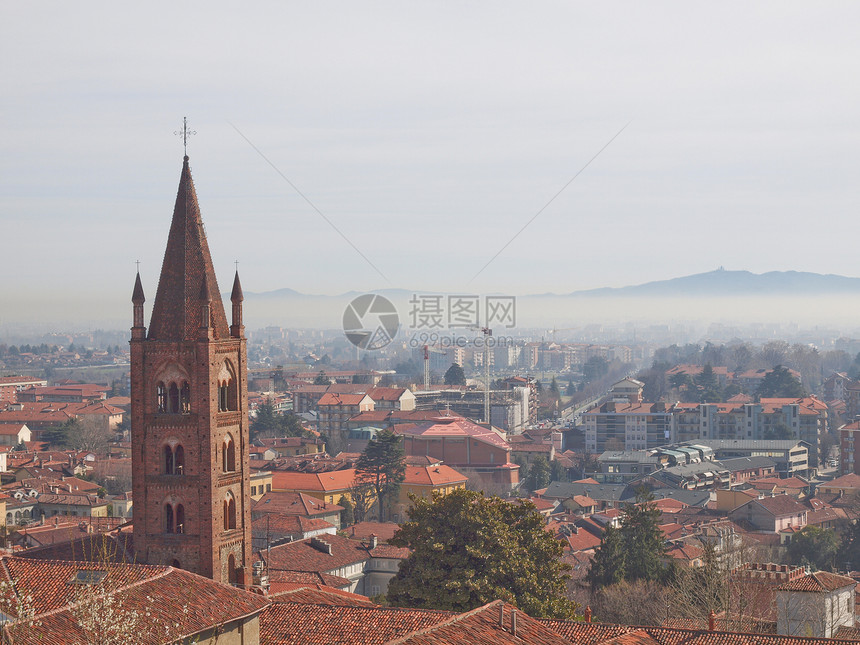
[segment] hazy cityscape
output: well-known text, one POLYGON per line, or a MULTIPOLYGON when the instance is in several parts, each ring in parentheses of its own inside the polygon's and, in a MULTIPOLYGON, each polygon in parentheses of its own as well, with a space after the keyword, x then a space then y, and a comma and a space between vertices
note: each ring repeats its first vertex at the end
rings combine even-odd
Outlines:
POLYGON ((359 644, 813 645, 860 641, 860 273, 855 257, 858 89, 850 81, 860 56, 853 5, 732 4, 389 3, 236 7, 218 2, 205 6, 5 6, 0 34, 4 56, 0 190, 6 276, 0 301, 0 642, 114 645, 124 643, 359 644))

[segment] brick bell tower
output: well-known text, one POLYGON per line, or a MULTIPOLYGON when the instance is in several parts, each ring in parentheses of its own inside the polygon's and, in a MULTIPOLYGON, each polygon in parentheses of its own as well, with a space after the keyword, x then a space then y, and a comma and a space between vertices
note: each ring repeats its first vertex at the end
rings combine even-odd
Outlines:
POLYGON ((242 320, 242 291, 237 272, 232 289, 232 325, 228 326, 202 222, 188 159, 185 155, 170 231, 148 332, 144 324, 144 293, 138 272, 133 292, 133 324, 130 341, 134 520, 134 547, 138 562, 173 565, 225 583, 250 584, 251 540, 246 340, 242 320))

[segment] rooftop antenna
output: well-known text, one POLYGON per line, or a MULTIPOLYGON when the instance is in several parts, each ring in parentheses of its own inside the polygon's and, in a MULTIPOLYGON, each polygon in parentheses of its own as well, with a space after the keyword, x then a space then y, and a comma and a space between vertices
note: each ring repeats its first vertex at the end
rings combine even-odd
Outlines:
POLYGON ((187 117, 183 117, 183 122, 182 129, 174 132, 174 135, 182 136, 183 141, 184 153, 187 157, 187 141, 189 136, 196 135, 197 131, 189 130, 187 124, 187 117))

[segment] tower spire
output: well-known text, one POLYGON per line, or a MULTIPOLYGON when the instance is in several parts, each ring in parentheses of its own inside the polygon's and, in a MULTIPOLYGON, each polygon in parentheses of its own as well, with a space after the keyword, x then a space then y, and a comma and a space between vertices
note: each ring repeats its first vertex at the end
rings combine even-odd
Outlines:
POLYGON ((238 274, 238 270, 236 270, 231 294, 232 310, 232 324, 230 328, 231 337, 242 338, 244 331, 244 327, 242 319, 242 310, 243 294, 238 274))
POLYGON ((144 325, 144 306, 145 298, 139 272, 138 270, 136 277, 132 295, 133 311, 133 317, 132 338, 145 338, 146 329, 144 325))
POLYGON ((228 326, 201 217, 197 198, 187 155, 184 160, 175 206, 150 323, 149 338, 156 340, 195 340, 202 323, 199 299, 201 281, 205 281, 212 297, 211 308, 211 322, 215 339, 230 337, 228 326))

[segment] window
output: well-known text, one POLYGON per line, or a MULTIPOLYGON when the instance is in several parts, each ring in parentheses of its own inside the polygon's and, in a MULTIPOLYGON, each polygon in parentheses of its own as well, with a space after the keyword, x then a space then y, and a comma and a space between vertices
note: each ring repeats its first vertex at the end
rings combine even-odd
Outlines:
POLYGON ((184 533, 184 506, 181 504, 177 504, 174 511, 175 515, 175 533, 180 534, 184 533))
POLYGON ((182 475, 184 470, 184 447, 180 444, 173 446, 166 444, 163 448, 163 473, 169 475, 182 475))
POLYGON ((224 439, 222 445, 222 470, 225 472, 232 472, 236 470, 235 455, 235 444, 231 435, 229 433, 224 439))
POLYGON ((166 474, 175 474, 175 466, 174 451, 170 445, 163 446, 164 462, 163 472, 166 474))
POLYGON ((235 500, 232 494, 228 492, 224 502, 224 530, 236 529, 236 507, 235 500))
POLYGON ((183 414, 190 413, 190 387, 187 381, 185 383, 184 381, 180 390, 180 409, 183 414))
POLYGON ((237 574, 234 554, 231 553, 228 557, 227 566, 228 582, 231 584, 235 584, 237 581, 237 574))
POLYGON ((168 503, 164 505, 165 527, 165 533, 174 533, 174 517, 173 508, 171 504, 168 503))
POLYGON ((162 413, 167 412, 167 401, 166 388, 164 382, 159 382, 156 387, 156 402, 157 412, 162 413))

